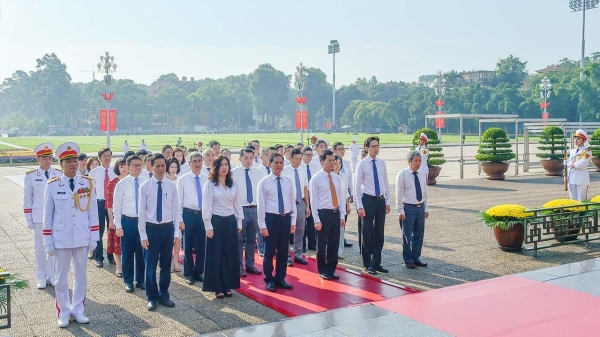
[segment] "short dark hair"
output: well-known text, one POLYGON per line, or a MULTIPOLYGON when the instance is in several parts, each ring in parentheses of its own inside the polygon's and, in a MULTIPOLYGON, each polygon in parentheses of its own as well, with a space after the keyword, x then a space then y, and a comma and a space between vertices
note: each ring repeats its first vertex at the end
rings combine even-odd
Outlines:
POLYGON ((292 158, 293 156, 298 154, 302 155, 302 151, 299 149, 295 148, 291 151, 291 154, 292 158))
POLYGON ((188 149, 188 152, 196 152, 199 150, 195 147, 191 147, 193 148, 188 149))
POLYGON ((284 146, 284 150, 288 151, 287 150, 287 149, 294 148, 294 146, 290 144, 288 144, 284 146))
POLYGON ((168 149, 169 149, 173 150, 172 146, 168 145, 166 145, 162 147, 161 153, 163 153, 168 149))
POLYGON ((257 140, 256 139, 252 140, 249 140, 248 145, 253 145, 251 144, 255 142, 259 144, 261 143, 257 140))
POLYGON ((252 149, 248 148, 242 148, 244 149, 240 150, 240 154, 239 152, 240 158, 243 157, 244 153, 248 153, 252 155, 254 155, 254 151, 253 153, 252 149))
POLYGON ((87 161, 87 157, 88 158, 86 154, 85 153, 81 153, 78 157, 79 162, 80 161, 85 160, 87 161))
POLYGON ((302 149, 302 154, 304 154, 308 151, 314 152, 312 151, 314 150, 310 147, 307 146, 302 149))
POLYGON ((279 148, 283 148, 283 145, 279 144, 277 144, 273 147, 278 150, 279 148))
POLYGON ((221 146, 219 145, 221 145, 220 142, 216 141, 217 140, 213 140, 209 142, 209 147, 211 148, 215 145, 221 146))
POLYGON ((246 148, 251 150, 253 151, 257 150, 256 149, 254 146, 250 145, 249 144, 246 148))
POLYGON ((208 179, 210 181, 216 186, 219 184, 218 176, 218 172, 220 167, 223 160, 227 161, 229 167, 227 175, 225 180, 225 184, 228 188, 233 186, 233 180, 231 170, 231 164, 228 158, 224 156, 220 156, 214 160, 213 165, 210 171, 208 179))
POLYGON ((180 164, 178 160, 178 159, 173 156, 167 161, 166 165, 167 173, 170 173, 168 172, 171 165, 171 164, 175 163, 177 166, 177 170, 176 174, 179 174, 180 172, 180 164))
POLYGON ((142 150, 138 150, 137 155, 137 156, 144 155, 142 156, 148 155, 148 151, 144 150, 146 149, 140 149, 142 150))
POLYGON ((303 146, 305 145, 301 142, 299 142, 295 145, 298 146, 303 146))
POLYGON ((344 144, 341 142, 335 142, 332 147, 334 151, 336 150, 338 146, 342 146, 343 148, 344 144))
POLYGON ((140 160, 141 162, 141 158, 140 157, 136 155, 132 155, 132 156, 127 157, 126 162, 128 166, 131 166, 131 162, 134 160, 140 160))
POLYGON ((152 156, 151 161, 151 165, 154 166, 156 160, 162 159, 165 163, 166 165, 166 158, 161 154, 159 153, 152 156))
POLYGON ((317 147, 321 144, 325 144, 327 147, 327 142, 324 140, 323 139, 319 139, 315 144, 316 147, 317 145, 317 147))
POLYGON ((121 158, 123 159, 118 159, 115 163, 113 168, 113 172, 118 176, 121 174, 120 171, 120 166, 124 166, 127 165, 125 158, 121 158))
POLYGON ((220 154, 223 155, 226 151, 230 153, 231 155, 231 150, 230 150, 226 148, 222 149, 221 148, 220 154))
POLYGON ((284 159, 282 155, 278 153, 272 153, 269 160, 269 163, 273 163, 276 157, 280 157, 282 160, 283 162, 284 160, 284 159))
POLYGON ((326 150, 324 150, 322 154, 319 157, 319 158, 321 162, 326 160, 327 156, 334 155, 332 151, 328 149, 326 150))
POLYGON ((277 151, 277 148, 275 147, 269 147, 269 150, 273 151, 277 151))
POLYGON ((112 150, 111 152, 110 148, 102 148, 102 149, 98 151, 98 158, 99 158, 106 152, 110 152, 111 156, 112 154, 112 150))
POLYGON ((364 147, 369 147, 371 142, 371 141, 375 140, 379 143, 380 142, 380 138, 376 136, 371 136, 366 139, 364 143, 364 147))
POLYGON ((126 158, 130 156, 135 155, 135 152, 133 151, 127 151, 124 156, 124 158, 126 158))

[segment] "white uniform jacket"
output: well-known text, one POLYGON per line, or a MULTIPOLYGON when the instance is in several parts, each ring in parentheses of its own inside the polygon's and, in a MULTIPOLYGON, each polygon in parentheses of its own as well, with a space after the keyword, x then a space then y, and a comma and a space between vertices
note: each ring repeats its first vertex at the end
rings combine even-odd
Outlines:
POLYGON ((44 193, 47 183, 47 181, 55 177, 59 177, 62 175, 62 171, 52 168, 48 169, 49 179, 47 179, 44 173, 45 171, 38 167, 38 168, 27 171, 24 180, 23 208, 26 220, 30 227, 35 223, 41 224, 43 220, 43 209, 44 193))
POLYGON ((568 177, 568 183, 574 185, 590 185, 590 176, 588 170, 588 166, 592 156, 592 152, 588 149, 584 147, 574 149, 569 150, 569 158, 567 159, 568 177), (572 163, 574 163, 574 167, 570 167, 572 163))

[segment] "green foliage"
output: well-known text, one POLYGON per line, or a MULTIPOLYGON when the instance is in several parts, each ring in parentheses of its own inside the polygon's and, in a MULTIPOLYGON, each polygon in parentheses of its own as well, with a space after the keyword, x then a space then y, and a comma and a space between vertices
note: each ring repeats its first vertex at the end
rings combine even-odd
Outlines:
POLYGON ((548 151, 545 153, 539 153, 535 155, 541 159, 556 160, 563 160, 566 148, 563 130, 559 127, 555 126, 549 126, 544 128, 540 137, 540 142, 541 146, 538 146, 538 149, 542 151, 548 151))
POLYGON ((505 231, 514 226, 523 225, 523 219, 517 219, 510 217, 495 217, 488 214, 484 211, 480 211, 479 214, 479 218, 483 221, 486 226, 491 227, 497 227, 505 231))
MULTIPOLYGON (((20 279, 13 275, 8 276, 0 276, 0 285, 6 284, 10 284, 11 288, 18 289, 23 289, 28 287, 27 281, 20 279)), ((0 294, 0 314, 7 312, 7 302, 8 300, 7 295, 3 290, 0 294)), ((0 275, 5 272, 0 268, 0 275)))
POLYGON ((418 140, 421 133, 425 133, 429 139, 427 144, 429 152, 427 161, 428 167, 438 167, 445 163, 444 155, 441 147, 435 145, 440 143, 437 133, 433 130, 428 128, 423 128, 416 130, 413 136, 413 145, 416 146, 418 145, 418 140))
POLYGON ((500 128, 489 128, 482 134, 482 141, 475 157, 479 162, 502 163, 515 158, 515 155, 511 147, 510 141, 505 131, 500 128))
POLYGON ((589 145, 589 150, 591 150, 594 157, 600 157, 600 129, 596 129, 590 138, 589 142, 590 146, 589 145))

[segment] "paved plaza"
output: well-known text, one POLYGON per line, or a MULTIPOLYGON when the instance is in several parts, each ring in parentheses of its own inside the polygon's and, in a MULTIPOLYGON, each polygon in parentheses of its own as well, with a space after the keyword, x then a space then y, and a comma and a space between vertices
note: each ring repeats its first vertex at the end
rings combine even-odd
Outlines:
MULTIPOLYGON (((125 293, 122 279, 114 277, 114 266, 105 263, 105 268, 97 268, 90 262, 88 266, 88 289, 86 303, 86 313, 92 322, 84 326, 73 322, 66 330, 57 328, 52 286, 42 290, 36 290, 33 267, 33 234, 26 226, 22 208, 22 189, 18 183, 27 167, 16 167, 0 167, 0 189, 3 195, 0 199, 0 267, 29 281, 31 288, 13 292, 13 328, 0 331, 0 336, 191 336, 287 319, 283 315, 239 294, 224 300, 219 300, 211 293, 203 293, 199 284, 188 286, 180 273, 173 274, 170 293, 177 307, 171 309, 159 306, 156 312, 147 312, 145 294, 138 289, 132 294, 125 293)), ((430 267, 411 270, 405 268, 401 258, 402 242, 393 199, 392 213, 386 219, 386 236, 382 265, 390 270, 389 274, 377 275, 385 280, 421 290, 435 289, 507 275, 527 272, 600 257, 600 243, 593 241, 588 249, 582 244, 568 245, 542 250, 535 259, 532 252, 508 253, 500 251, 496 246, 492 230, 481 223, 477 217, 478 212, 500 203, 519 203, 534 209, 552 198, 568 198, 561 177, 545 177, 541 168, 535 167, 527 173, 514 176, 514 163, 510 167, 505 181, 489 181, 477 173, 477 165, 464 166, 465 179, 458 179, 458 147, 452 146, 444 149, 448 162, 444 165, 437 185, 429 188, 430 219, 426 222, 425 243, 422 256, 430 267)), ((362 271, 357 242, 357 218, 354 210, 347 223, 346 239, 355 246, 348 249, 340 265, 352 270, 362 271)), ((381 157, 387 161, 392 193, 396 173, 406 166, 406 148, 382 148, 381 157)), ((592 181, 588 196, 600 195, 600 173, 591 173, 592 181)), ((465 158, 473 158, 476 147, 466 147, 465 158)))

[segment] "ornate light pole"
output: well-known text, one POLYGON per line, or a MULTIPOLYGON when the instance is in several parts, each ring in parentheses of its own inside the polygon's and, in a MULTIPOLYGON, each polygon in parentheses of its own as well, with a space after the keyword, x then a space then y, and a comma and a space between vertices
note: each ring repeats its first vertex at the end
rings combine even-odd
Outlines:
MULTIPOLYGON (((101 62, 97 63, 98 72, 104 74, 104 78, 107 89, 111 84, 112 80, 112 76, 109 74, 116 72, 117 65, 114 62, 114 56, 110 56, 108 51, 104 53, 106 54, 100 57, 101 62)), ((110 148, 110 124, 109 109, 110 101, 114 96, 113 92, 109 94, 105 93, 101 95, 106 100, 106 107, 107 111, 106 116, 106 122, 107 144, 107 148, 110 148)))
MULTIPOLYGON (((438 108, 437 115, 443 115, 443 107, 445 103, 442 96, 445 96, 445 90, 446 80, 439 69, 436 73, 436 77, 432 85, 438 98, 435 102, 435 104, 438 108)), ((444 120, 437 117, 435 123, 438 130, 438 137, 441 143, 442 136, 441 130, 444 126, 444 120)))
POLYGON ((300 63, 300 65, 296 67, 295 78, 295 86, 298 91, 298 97, 295 97, 299 107, 299 115, 296 116, 297 121, 299 120, 300 131, 301 133, 300 142, 303 142, 304 120, 307 120, 306 127, 308 127, 308 112, 304 110, 304 104, 306 101, 306 97, 303 97, 303 91, 305 91, 307 86, 306 77, 308 78, 307 67, 300 63))
POLYGON ((328 46, 328 53, 333 55, 333 75, 332 79, 333 83, 333 107, 332 105, 333 112, 332 117, 333 115, 332 124, 332 133, 335 129, 336 118, 335 99, 335 92, 336 88, 335 83, 335 54, 340 52, 340 46, 337 40, 331 40, 329 45, 328 46))
POLYGON ((540 94, 541 98, 545 101, 540 103, 540 107, 543 109, 542 116, 543 119, 548 119, 549 117, 547 110, 547 108, 549 105, 548 99, 550 98, 552 85, 550 80, 546 77, 545 77, 541 80, 540 89, 540 94))

